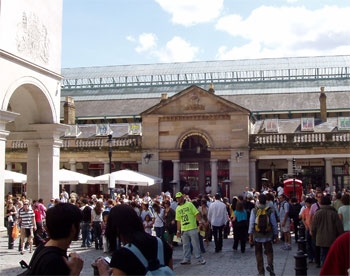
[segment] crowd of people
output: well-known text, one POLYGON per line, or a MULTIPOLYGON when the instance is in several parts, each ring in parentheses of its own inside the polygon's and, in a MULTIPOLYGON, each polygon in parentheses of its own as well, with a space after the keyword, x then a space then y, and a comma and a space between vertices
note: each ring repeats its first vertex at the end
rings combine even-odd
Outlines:
MULTIPOLYGON (((247 243, 255 247, 258 275, 265 275, 265 268, 271 275, 275 275, 273 261, 273 244, 283 240, 282 250, 292 250, 292 232, 298 241, 298 225, 304 224, 307 243, 308 263, 315 263, 318 268, 325 264, 329 249, 338 237, 344 232, 350 232, 350 192, 345 190, 331 195, 329 190, 312 189, 299 200, 295 197, 290 198, 280 189, 265 188, 260 192, 247 188, 241 195, 235 196, 230 200, 219 195, 200 195, 192 199, 185 193, 179 192, 172 196, 169 191, 153 197, 148 193, 142 196, 135 194, 117 194, 115 201, 101 195, 79 196, 73 192, 69 194, 63 188, 60 199, 52 199, 47 205, 42 199, 30 201, 25 195, 18 197, 7 195, 5 210, 5 216, 8 233, 8 249, 14 249, 15 240, 13 234, 14 228, 20 228, 18 247, 20 254, 24 254, 26 247, 32 252, 34 244, 37 248, 32 259, 37 258, 40 251, 59 245, 60 252, 51 251, 51 255, 55 253, 66 257, 66 251, 71 241, 81 239, 81 247, 89 248, 94 244, 94 249, 113 253, 109 266, 103 259, 96 261, 96 266, 102 276, 120 272, 131 275, 144 275, 150 267, 144 265, 133 251, 135 246, 145 260, 152 261, 157 260, 158 243, 161 241, 164 259, 163 264, 172 270, 172 248, 181 242, 183 247, 183 258, 181 265, 190 265, 192 252, 199 264, 207 264, 203 256, 209 243, 214 240, 215 252, 221 252, 223 245, 223 240, 233 233, 232 249, 235 253, 240 248, 241 255, 245 253, 247 243), (264 267, 263 254, 267 255, 267 266, 264 267), (57 233, 60 228, 64 233, 57 233)), ((82 261, 77 254, 64 264, 64 273, 72 269, 77 270, 82 269, 82 261)), ((36 270, 39 276, 43 272, 49 275, 52 268, 47 264, 43 270, 36 270)), ((158 264, 152 264, 155 268, 158 264)))

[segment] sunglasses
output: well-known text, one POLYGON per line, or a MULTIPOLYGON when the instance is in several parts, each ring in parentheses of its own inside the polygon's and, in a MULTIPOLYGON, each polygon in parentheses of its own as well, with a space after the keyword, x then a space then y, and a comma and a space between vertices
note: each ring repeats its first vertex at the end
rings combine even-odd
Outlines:
POLYGON ((22 205, 30 205, 26 203, 25 203, 22 205))

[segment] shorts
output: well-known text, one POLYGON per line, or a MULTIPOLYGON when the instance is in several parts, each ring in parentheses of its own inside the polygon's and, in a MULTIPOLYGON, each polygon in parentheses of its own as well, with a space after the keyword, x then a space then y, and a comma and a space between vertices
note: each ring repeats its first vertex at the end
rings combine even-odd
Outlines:
POLYGON ((281 230, 283 233, 290 232, 290 219, 287 219, 284 227, 282 227, 282 221, 281 224, 281 230))
POLYGON ((26 237, 29 243, 32 240, 33 236, 33 228, 28 229, 22 228, 20 230, 20 236, 22 241, 26 240, 25 239, 26 237))

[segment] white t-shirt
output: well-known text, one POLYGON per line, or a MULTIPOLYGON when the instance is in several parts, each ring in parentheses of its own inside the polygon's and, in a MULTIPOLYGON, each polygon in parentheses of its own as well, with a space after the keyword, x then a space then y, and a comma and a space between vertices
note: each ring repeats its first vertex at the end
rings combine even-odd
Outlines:
POLYGON ((149 226, 152 225, 152 221, 147 221, 149 222, 145 221, 144 220, 143 224, 145 228, 145 232, 151 235, 152 235, 152 228, 147 227, 145 226, 149 226))
POLYGON ((160 211, 160 214, 159 214, 155 212, 154 213, 154 219, 155 219, 154 223, 154 227, 163 227, 164 225, 164 211, 162 208, 160 211))

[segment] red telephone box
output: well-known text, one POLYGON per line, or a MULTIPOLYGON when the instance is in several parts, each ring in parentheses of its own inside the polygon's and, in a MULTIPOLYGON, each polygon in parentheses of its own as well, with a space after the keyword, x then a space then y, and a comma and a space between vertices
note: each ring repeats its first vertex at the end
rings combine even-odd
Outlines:
MULTIPOLYGON (((288 179, 284 181, 284 194, 288 196, 290 199, 293 195, 293 192, 294 188, 293 179, 288 179)), ((298 200, 298 202, 301 202, 302 200, 302 196, 303 190, 302 181, 298 179, 295 179, 295 188, 296 196, 298 200)))

